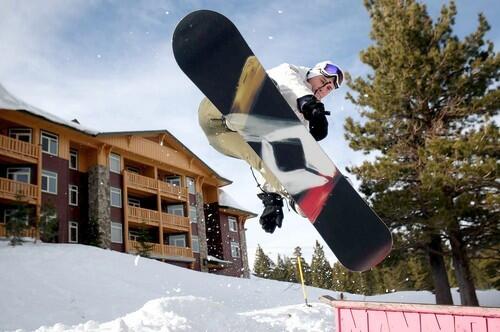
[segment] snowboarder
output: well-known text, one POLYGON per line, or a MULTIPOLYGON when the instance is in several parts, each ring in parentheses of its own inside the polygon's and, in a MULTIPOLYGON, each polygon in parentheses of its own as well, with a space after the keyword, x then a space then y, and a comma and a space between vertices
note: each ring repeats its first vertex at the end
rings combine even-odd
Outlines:
MULTIPOLYGON (((267 72, 276 85, 287 102, 304 125, 309 128, 311 134, 318 142, 328 135, 328 122, 326 116, 330 114, 326 111, 321 100, 334 90, 339 88, 343 81, 343 72, 338 66, 329 61, 323 61, 310 68, 285 63, 272 69, 267 72)), ((263 163, 261 159, 239 133, 229 127, 220 111, 205 97, 199 105, 199 122, 211 145, 218 151, 228 156, 244 160, 263 177, 264 183, 258 187, 263 191, 257 195, 263 202, 264 210, 260 218, 260 224, 266 232, 273 233, 277 226, 281 227, 283 219, 283 197, 289 198, 292 208, 301 215, 301 212, 276 178, 263 163)))

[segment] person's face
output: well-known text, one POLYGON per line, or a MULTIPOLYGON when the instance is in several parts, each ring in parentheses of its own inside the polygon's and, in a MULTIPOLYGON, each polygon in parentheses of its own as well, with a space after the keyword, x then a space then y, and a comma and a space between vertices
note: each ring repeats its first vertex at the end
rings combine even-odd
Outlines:
POLYGON ((318 100, 320 100, 326 96, 332 91, 334 90, 333 82, 332 79, 327 78, 322 75, 321 75, 310 78, 308 81, 311 84, 312 90, 315 96, 318 100))

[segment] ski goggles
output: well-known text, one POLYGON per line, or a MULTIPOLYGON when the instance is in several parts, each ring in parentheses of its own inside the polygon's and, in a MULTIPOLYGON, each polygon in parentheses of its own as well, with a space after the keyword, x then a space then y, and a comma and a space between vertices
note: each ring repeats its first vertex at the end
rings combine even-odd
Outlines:
POLYGON ((328 63, 321 68, 320 69, 320 73, 324 76, 332 79, 335 89, 339 88, 343 81, 343 72, 338 66, 328 63))

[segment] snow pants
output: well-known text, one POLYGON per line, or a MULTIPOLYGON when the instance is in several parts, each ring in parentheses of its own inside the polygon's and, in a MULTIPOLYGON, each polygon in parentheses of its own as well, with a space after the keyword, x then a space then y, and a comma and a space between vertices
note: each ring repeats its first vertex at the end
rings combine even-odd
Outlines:
POLYGON ((222 114, 206 97, 201 102, 198 110, 199 120, 199 124, 207 137, 211 146, 221 153, 228 156, 246 161, 263 178, 264 182, 261 186, 265 191, 279 193, 283 195, 286 193, 284 189, 278 180, 269 170, 264 164, 258 155, 242 137, 238 132, 230 130, 226 125, 222 114))

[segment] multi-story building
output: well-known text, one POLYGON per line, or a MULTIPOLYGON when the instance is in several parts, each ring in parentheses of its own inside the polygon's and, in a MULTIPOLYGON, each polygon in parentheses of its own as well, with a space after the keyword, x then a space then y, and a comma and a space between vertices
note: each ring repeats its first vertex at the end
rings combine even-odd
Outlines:
MULTIPOLYGON (((11 95, 0 84, 0 236, 5 236, 5 224, 18 200, 26 201, 32 209, 27 221, 32 225, 38 221, 41 214, 49 211, 58 223, 57 243, 83 243, 91 221, 96 221, 102 234, 102 247, 134 254, 139 250, 139 236, 149 235, 150 257, 181 266, 203 271, 209 271, 236 276, 249 276, 244 226, 247 219, 257 215, 240 207, 220 188, 232 182, 219 175, 166 130, 122 132, 99 132, 84 127, 76 120, 68 121, 24 103, 11 95)), ((26 235, 36 237, 36 229, 31 227, 26 235)))

